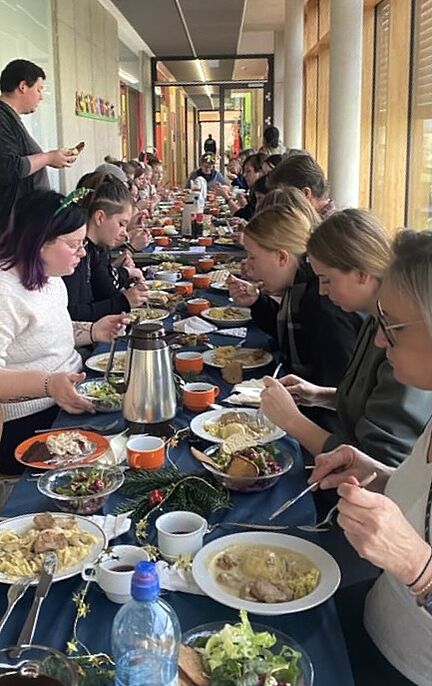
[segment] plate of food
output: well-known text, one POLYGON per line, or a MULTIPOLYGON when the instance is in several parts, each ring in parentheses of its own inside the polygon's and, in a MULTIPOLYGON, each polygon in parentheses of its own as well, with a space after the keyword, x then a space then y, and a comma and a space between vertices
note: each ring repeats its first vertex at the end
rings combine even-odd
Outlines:
POLYGON ((236 434, 250 438, 254 440, 261 445, 280 439, 285 435, 284 431, 265 419, 263 426, 257 419, 257 410, 250 408, 244 408, 241 410, 234 410, 227 408, 219 410, 213 410, 201 413, 193 418, 190 424, 190 428, 196 435, 205 440, 212 443, 221 443, 230 436, 236 434))
POLYGON ((217 481, 230 490, 244 492, 257 492, 271 488, 293 467, 293 457, 286 449, 282 451, 276 444, 267 444, 261 447, 253 440, 245 436, 233 434, 221 444, 214 445, 204 451, 204 455, 192 446, 191 451, 194 456, 202 462, 204 468, 208 470, 217 481), (214 463, 206 462, 202 459, 206 454, 214 463))
POLYGON ((233 240, 235 239, 228 237, 221 237, 214 240, 214 244, 216 245, 233 246, 237 246, 240 244, 237 242, 233 240))
POLYGON ((238 326, 247 324, 251 319, 251 312, 249 308, 230 306, 225 306, 221 307, 211 307, 202 311, 200 316, 214 324, 226 326, 238 326))
MULTIPOLYGON (((87 368, 99 372, 104 373, 108 364, 110 353, 102 353, 100 354, 94 355, 87 359, 85 363, 87 368)), ((126 361, 127 351, 119 351, 114 354, 112 369, 110 373, 115 374, 124 374, 126 361)))
POLYGON ((252 686, 262 686, 267 683, 282 686, 312 686, 314 673, 311 661, 304 649, 291 637, 273 628, 250 622, 246 611, 240 610, 240 622, 217 622, 205 624, 192 629, 183 634, 179 657, 180 679, 184 677, 185 683, 197 686, 208 686, 212 683, 220 683, 226 686, 235 686, 246 683, 252 686))
POLYGON ((166 292, 175 290, 175 283, 173 282, 165 281, 157 279, 152 280, 147 280, 144 282, 147 287, 150 291, 162 291, 166 292))
POLYGON ((134 318, 135 322, 152 321, 162 321, 170 316, 170 312, 164 309, 151 307, 143 307, 139 308, 135 308, 131 310, 130 315, 134 318))
POLYGON ((243 368, 247 370, 266 366, 272 362, 273 358, 272 354, 259 348, 249 348, 230 346, 221 346, 205 351, 203 354, 204 361, 207 365, 218 368, 223 368, 228 363, 235 361, 241 362, 243 368))
POLYGON ((192 573, 195 581, 205 594, 224 605, 256 614, 280 615, 303 611, 317 606, 332 596, 339 586, 341 576, 339 566, 331 555, 314 543, 295 536, 265 531, 261 532, 244 532, 220 537, 205 545, 193 558, 192 573))
POLYGON ((36 513, 16 517, 0 522, 0 583, 12 584, 18 577, 32 577, 31 585, 38 584, 38 577, 42 569, 45 551, 54 550, 58 557, 57 569, 53 578, 54 582, 69 578, 81 572, 82 568, 94 562, 106 547, 108 542, 104 531, 92 521, 81 516, 62 513, 36 513))
POLYGON ((15 450, 15 457, 17 461, 27 466, 29 465, 33 468, 48 469, 55 469, 68 466, 76 466, 93 462, 105 454, 109 447, 109 441, 103 436, 97 433, 77 428, 76 430, 53 430, 30 437, 19 444, 15 450))
POLYGON ((210 285, 210 288, 220 292, 228 292, 229 288, 225 280, 224 282, 218 281, 212 281, 210 285))
POLYGON ((97 411, 102 412, 115 412, 121 410, 122 399, 121 394, 117 392, 113 385, 103 379, 98 379, 86 380, 77 384, 76 389, 79 394, 86 397, 92 404, 97 411))

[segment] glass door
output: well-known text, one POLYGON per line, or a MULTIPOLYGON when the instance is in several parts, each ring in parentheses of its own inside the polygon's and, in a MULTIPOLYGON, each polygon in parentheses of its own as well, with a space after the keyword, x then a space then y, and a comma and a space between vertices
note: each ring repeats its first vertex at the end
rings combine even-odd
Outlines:
POLYGON ((257 151, 262 144, 262 139, 264 124, 264 87, 259 85, 251 86, 244 83, 234 86, 221 86, 220 109, 220 117, 221 165, 226 163, 231 157, 237 157, 241 151, 250 148, 257 151))

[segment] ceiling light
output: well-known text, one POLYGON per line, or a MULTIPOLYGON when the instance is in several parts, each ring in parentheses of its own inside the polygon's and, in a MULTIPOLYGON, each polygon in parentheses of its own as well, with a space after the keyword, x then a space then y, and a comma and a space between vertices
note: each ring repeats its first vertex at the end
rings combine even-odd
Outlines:
POLYGON ((120 78, 124 81, 125 81, 133 85, 135 85, 139 83, 139 79, 138 79, 132 75, 122 69, 119 69, 118 73, 120 78))

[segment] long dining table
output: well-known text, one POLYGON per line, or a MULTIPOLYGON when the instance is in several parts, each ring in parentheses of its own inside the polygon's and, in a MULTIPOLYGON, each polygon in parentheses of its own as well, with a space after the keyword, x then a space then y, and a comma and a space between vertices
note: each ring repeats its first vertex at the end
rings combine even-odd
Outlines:
MULTIPOLYGON (((331 598, 319 606, 296 613, 277 616, 250 615, 252 620, 281 631, 294 638, 310 656, 315 674, 314 686, 353 686, 353 678, 334 602, 331 598)), ((295 495, 305 488, 307 476, 299 445, 292 438, 286 437, 279 441, 279 447, 290 452, 295 460, 292 469, 270 490, 254 493, 231 493, 231 507, 211 514, 209 524, 221 523, 205 537, 205 543, 217 537, 240 531, 226 522, 268 524, 269 514, 288 498, 295 495)), ((43 605, 33 642, 55 647, 63 651, 71 637, 76 608, 72 597, 85 586, 80 576, 54 583, 43 605)), ((120 606, 109 601, 95 582, 87 593, 91 612, 79 622, 78 637, 91 652, 109 652, 112 621, 120 606)), ((166 592, 164 596, 178 614, 183 631, 205 623, 224 620, 231 622, 238 620, 238 611, 223 605, 208 597, 181 592, 166 592)), ((51 501, 39 492, 31 470, 27 469, 15 487, 1 515, 6 518, 32 513, 56 510, 51 501)), ((317 520, 313 497, 310 493, 276 519, 275 525, 287 527, 286 533, 319 542, 317 535, 304 533, 295 528, 299 524, 312 524, 317 520)), ((121 413, 72 416, 61 410, 54 427, 77 426, 90 422, 101 429, 116 422, 110 433, 123 430, 124 424, 121 413)), ((16 608, 0 635, 0 648, 14 644, 31 606, 34 592, 27 592, 16 608)), ((205 469, 191 456, 188 439, 184 439, 170 449, 170 458, 181 471, 188 472, 205 469)), ((246 346, 263 348, 275 352, 274 343, 252 323, 248 327, 246 346)), ((231 387, 222 379, 220 370, 206 366, 198 380, 208 380, 220 386, 220 401, 230 393, 231 387)), ((188 426, 195 414, 179 406, 173 425, 177 429, 188 426)), ((208 289, 194 294, 209 299, 216 304, 227 304, 226 295, 208 289)), ((235 344, 239 339, 210 333, 210 341, 216 345, 235 344)), ((111 512, 122 499, 121 491, 110 497, 103 510, 104 515, 111 512)), ((109 544, 136 543, 133 527, 129 532, 114 540, 109 544)), ((273 371, 276 360, 270 366, 245 373, 246 378, 257 377, 273 371)), ((0 613, 6 608, 8 586, 0 583, 0 613)), ((155 531, 151 526, 149 541, 155 544, 155 531)), ((96 352, 106 351, 107 347, 99 346, 96 352)))

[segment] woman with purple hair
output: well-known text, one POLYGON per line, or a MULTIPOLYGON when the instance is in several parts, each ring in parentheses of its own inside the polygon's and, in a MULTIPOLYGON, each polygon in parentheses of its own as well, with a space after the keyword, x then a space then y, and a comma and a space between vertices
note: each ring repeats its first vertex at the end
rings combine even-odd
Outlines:
POLYGON ((0 472, 10 474, 21 471, 13 456, 16 446, 37 429, 51 426, 60 407, 71 413, 92 412, 94 407, 77 393, 75 385, 86 377, 81 372, 81 359, 75 347, 113 339, 127 321, 124 314, 110 315, 95 322, 72 322, 67 309, 67 290, 61 277, 73 273, 85 253, 86 237, 86 213, 74 202, 76 193, 66 197, 53 191, 36 191, 18 200, 7 231, 0 242, 0 407, 5 423, 0 445, 0 472))

